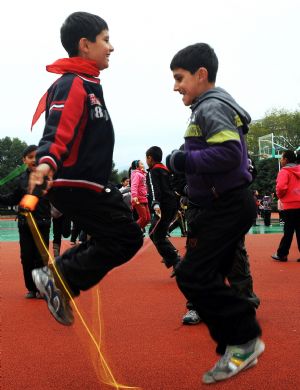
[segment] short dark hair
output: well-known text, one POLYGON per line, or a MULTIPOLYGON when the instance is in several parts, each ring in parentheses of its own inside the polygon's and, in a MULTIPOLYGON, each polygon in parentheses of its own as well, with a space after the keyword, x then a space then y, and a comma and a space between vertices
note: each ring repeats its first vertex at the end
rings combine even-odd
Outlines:
POLYGON ((161 162, 162 160, 163 153, 161 148, 157 146, 151 146, 146 152, 146 156, 148 156, 152 157, 155 162, 161 162))
POLYGON ((122 177, 121 182, 122 183, 127 180, 128 180, 128 177, 122 177))
POLYGON ((108 30, 108 26, 106 22, 100 17, 96 15, 90 13, 84 12, 75 12, 70 15, 67 18, 64 22, 60 30, 61 42, 70 57, 78 56, 78 45, 81 38, 87 38, 89 41, 94 42, 96 41, 96 36, 104 30, 108 30))
POLYGON ((190 45, 179 51, 173 58, 171 62, 170 67, 172 71, 177 68, 181 68, 186 70, 193 74, 201 67, 207 68, 208 74, 208 82, 215 82, 218 69, 218 59, 215 53, 214 49, 205 43, 195 43, 197 44, 190 45))
POLYGON ((24 158, 28 155, 34 151, 35 151, 39 148, 35 145, 30 145, 26 147, 23 152, 22 157, 24 158))
POLYGON ((282 157, 287 159, 289 163, 295 163, 296 161, 296 155, 294 151, 290 150, 285 150, 287 151, 283 151, 282 156, 282 157))

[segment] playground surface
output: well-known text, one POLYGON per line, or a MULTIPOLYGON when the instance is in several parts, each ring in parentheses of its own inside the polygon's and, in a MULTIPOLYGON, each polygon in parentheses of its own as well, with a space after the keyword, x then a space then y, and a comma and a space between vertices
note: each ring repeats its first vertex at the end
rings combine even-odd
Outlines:
MULTIPOLYGON (((209 335, 205 325, 183 326, 180 321, 185 311, 185 300, 178 289, 175 280, 170 278, 170 271, 163 267, 157 252, 147 237, 143 247, 131 261, 113 271, 94 289, 82 293, 76 302, 88 324, 99 337, 101 351, 117 382, 129 386, 146 390, 195 390, 208 387, 201 383, 202 373, 213 366, 219 357, 215 353, 215 345, 209 335), (95 296, 100 296, 100 305, 95 305, 95 296)), ((17 241, 0 240, 2 337, 1 342, 1 390, 35 390, 119 389, 123 387, 109 386, 99 380, 99 357, 76 313, 74 326, 65 327, 57 323, 49 313, 44 300, 26 300, 17 241)), ((267 234, 249 234, 245 237, 250 259, 255 291, 261 300, 261 305, 256 314, 262 327, 266 349, 257 366, 230 379, 210 386, 224 390, 300 390, 300 372, 299 368, 300 354, 300 264, 295 261, 300 256, 294 239, 287 263, 274 262, 269 256, 275 251, 282 233, 267 234)), ((174 237, 170 238, 183 255, 185 238, 174 237)), ((69 246, 68 241, 63 241, 64 249, 69 246)))

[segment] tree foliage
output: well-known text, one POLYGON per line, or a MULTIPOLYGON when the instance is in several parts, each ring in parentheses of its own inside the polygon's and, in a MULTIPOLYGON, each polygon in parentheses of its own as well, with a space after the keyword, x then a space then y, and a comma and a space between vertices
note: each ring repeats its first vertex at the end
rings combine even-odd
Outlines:
POLYGON ((279 170, 278 160, 274 158, 269 159, 261 160, 256 163, 257 175, 254 181, 251 186, 251 188, 257 190, 259 194, 263 195, 269 192, 271 193, 275 193, 276 178, 279 170))
POLYGON ((255 163, 257 171, 257 176, 251 187, 258 190, 260 194, 264 194, 268 192, 275 192, 276 179, 279 169, 278 160, 274 158, 262 159, 259 155, 259 137, 272 133, 276 136, 280 137, 280 144, 286 149, 296 150, 300 144, 300 111, 298 110, 292 112, 284 109, 274 109, 269 111, 263 119, 253 122, 250 126, 250 130, 247 136, 247 142, 249 153, 255 163))
POLYGON ((247 145, 251 155, 259 157, 259 146, 258 137, 272 133, 276 136, 281 137, 281 144, 287 149, 296 149, 300 144, 300 111, 298 110, 292 112, 284 109, 275 109, 268 112, 264 118, 258 121, 253 122, 250 126, 250 130, 247 136, 247 145))
POLYGON ((118 179, 118 169, 115 168, 115 164, 113 161, 112 166, 112 170, 109 180, 111 183, 116 184, 119 182, 118 179))
MULTIPOLYGON (((22 159, 22 155, 24 150, 27 146, 27 144, 19 139, 15 138, 6 137, 0 140, 0 179, 5 177, 16 168, 23 164, 22 159)), ((0 192, 3 194, 11 191, 13 186, 13 182, 8 182, 2 187, 0 187, 0 192)))

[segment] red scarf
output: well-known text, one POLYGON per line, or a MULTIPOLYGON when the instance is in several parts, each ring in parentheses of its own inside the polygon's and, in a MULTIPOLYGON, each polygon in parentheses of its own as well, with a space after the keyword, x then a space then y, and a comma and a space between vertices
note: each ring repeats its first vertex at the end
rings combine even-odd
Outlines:
POLYGON ((155 163, 151 169, 160 168, 161 168, 169 172, 169 170, 164 164, 160 163, 155 163))
POLYGON ((63 58, 56 61, 52 64, 46 66, 46 70, 49 72, 58 74, 73 73, 86 74, 91 76, 98 77, 100 73, 95 61, 87 59, 80 57, 73 57, 69 58, 63 58))
MULTIPOLYGON (((87 59, 80 57, 73 57, 67 58, 60 59, 56 61, 52 64, 45 67, 48 72, 59 74, 72 73, 76 73, 89 75, 94 77, 98 77, 100 73, 95 61, 87 59)), ((31 131, 32 128, 46 108, 47 92, 42 96, 39 102, 33 117, 31 127, 31 131)))

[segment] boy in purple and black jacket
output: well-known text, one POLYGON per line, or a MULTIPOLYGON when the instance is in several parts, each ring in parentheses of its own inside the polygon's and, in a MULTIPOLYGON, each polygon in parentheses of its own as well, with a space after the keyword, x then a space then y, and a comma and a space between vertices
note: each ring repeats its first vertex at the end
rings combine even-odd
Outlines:
POLYGON ((199 43, 184 48, 175 55, 170 66, 175 80, 174 91, 180 92, 184 104, 191 107, 192 111, 189 124, 184 136, 185 140, 184 151, 175 150, 167 158, 167 166, 175 173, 185 173, 187 182, 189 205, 186 215, 188 224, 187 250, 183 259, 176 268, 176 277, 177 283, 187 300, 191 301, 199 314, 208 327, 211 335, 218 345, 218 350, 225 353, 212 369, 206 372, 202 379, 204 383, 212 383, 226 379, 257 363, 257 357, 264 351, 264 343, 260 340, 261 329, 256 319, 255 309, 249 301, 238 296, 234 290, 225 283, 225 277, 231 269, 237 244, 250 228, 255 216, 255 204, 248 186, 251 181, 244 135, 248 130, 250 116, 224 89, 214 87, 218 66, 218 59, 213 49, 205 43, 199 43))

